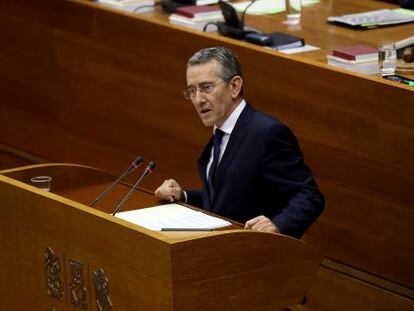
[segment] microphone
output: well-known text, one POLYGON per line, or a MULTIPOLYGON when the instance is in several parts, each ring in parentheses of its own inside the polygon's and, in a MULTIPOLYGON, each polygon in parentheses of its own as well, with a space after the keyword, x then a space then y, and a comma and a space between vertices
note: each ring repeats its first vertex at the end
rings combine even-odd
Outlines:
POLYGON ((243 11, 241 15, 241 20, 240 20, 236 11, 234 7, 226 2, 219 0, 219 4, 222 14, 224 18, 224 22, 217 22, 216 25, 218 29, 219 34, 237 39, 244 39, 247 33, 258 32, 253 30, 246 30, 245 28, 244 21, 245 15, 248 9, 256 0, 251 1, 246 7, 243 11))
POLYGON ((138 156, 130 165, 124 172, 124 173, 119 177, 108 187, 94 200, 89 204, 90 207, 94 207, 103 197, 113 189, 113 187, 126 177, 129 175, 144 162, 144 159, 140 156, 138 156))
POLYGON ((244 31, 245 24, 244 22, 245 16, 247 12, 247 10, 258 0, 253 0, 249 3, 251 4, 248 4, 242 13, 241 18, 241 24, 243 28, 244 31))
POLYGON ((112 216, 116 216, 114 215, 119 211, 132 195, 139 184, 143 179, 143 178, 152 173, 156 166, 156 164, 155 163, 151 161, 147 166, 141 176, 129 191, 122 199, 114 210, 112 214, 112 216))

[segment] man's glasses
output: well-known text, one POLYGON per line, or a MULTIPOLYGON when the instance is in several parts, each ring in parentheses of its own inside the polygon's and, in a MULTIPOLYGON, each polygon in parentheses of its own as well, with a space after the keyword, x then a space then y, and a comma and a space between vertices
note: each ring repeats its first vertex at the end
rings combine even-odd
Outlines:
POLYGON ((219 84, 220 84, 226 81, 222 80, 216 83, 210 82, 201 83, 198 87, 192 86, 186 88, 183 92, 185 99, 190 100, 194 99, 196 96, 198 91, 205 94, 208 94, 213 92, 219 84))

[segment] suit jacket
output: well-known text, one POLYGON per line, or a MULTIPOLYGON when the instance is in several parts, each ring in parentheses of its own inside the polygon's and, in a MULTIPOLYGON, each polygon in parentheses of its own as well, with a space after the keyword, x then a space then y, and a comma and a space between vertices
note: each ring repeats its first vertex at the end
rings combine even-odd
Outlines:
POLYGON ((295 136, 292 131, 276 119, 256 111, 251 106, 247 104, 240 116, 232 132, 227 146, 217 169, 214 187, 214 200, 210 200, 206 176, 206 169, 212 147, 212 138, 207 145, 198 161, 199 171, 203 185, 203 190, 187 191, 187 202, 218 214, 243 223, 256 216, 263 215, 271 219, 279 229, 281 233, 297 238, 301 237, 308 227, 315 221, 322 211, 324 206, 324 198, 319 190, 310 170, 304 163, 303 156, 295 136))

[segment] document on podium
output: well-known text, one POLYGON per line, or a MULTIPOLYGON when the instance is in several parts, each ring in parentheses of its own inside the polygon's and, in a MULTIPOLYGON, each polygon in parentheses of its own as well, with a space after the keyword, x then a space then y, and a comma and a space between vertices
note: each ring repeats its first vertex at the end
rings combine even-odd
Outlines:
POLYGON ((193 231, 206 230, 206 231, 231 225, 231 223, 220 218, 208 215, 202 212, 191 209, 184 206, 173 203, 174 204, 169 204, 152 207, 129 211, 119 213, 115 216, 122 219, 146 228, 151 230, 160 231, 193 231))

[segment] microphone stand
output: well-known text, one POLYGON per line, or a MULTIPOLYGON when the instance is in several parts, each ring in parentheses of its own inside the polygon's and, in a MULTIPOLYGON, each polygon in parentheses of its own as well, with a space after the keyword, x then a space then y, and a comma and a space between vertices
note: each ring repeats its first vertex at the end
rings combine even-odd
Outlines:
POLYGON ((94 200, 89 204, 90 207, 94 207, 103 197, 113 189, 113 187, 126 177, 130 175, 134 170, 144 162, 143 158, 139 156, 135 159, 123 174, 119 177, 107 188, 94 200))
POLYGON ((258 0, 253 0, 249 3, 251 4, 248 4, 242 13, 241 18, 241 24, 243 28, 244 31, 245 22, 244 24, 244 22, 245 16, 247 12, 247 10, 258 0))
POLYGON ((258 32, 256 31, 246 31, 244 25, 244 20, 246 13, 248 9, 256 0, 251 1, 246 7, 243 11, 241 15, 241 21, 239 18, 235 8, 226 2, 220 0, 219 3, 220 8, 224 17, 225 22, 217 22, 216 25, 218 29, 219 34, 229 37, 241 40, 245 38, 246 34, 253 32, 258 32))
POLYGON ((132 195, 139 184, 143 179, 143 178, 152 173, 152 172, 155 167, 156 166, 154 162, 151 161, 148 165, 145 170, 141 176, 133 186, 130 190, 122 199, 117 205, 113 212, 112 211, 112 216, 115 216, 116 214, 123 206, 129 199, 132 195))

